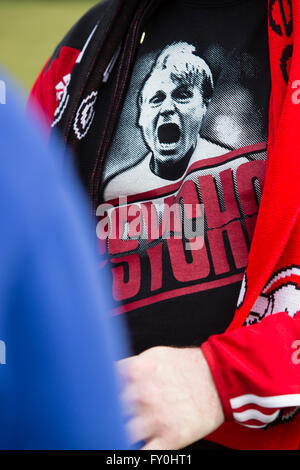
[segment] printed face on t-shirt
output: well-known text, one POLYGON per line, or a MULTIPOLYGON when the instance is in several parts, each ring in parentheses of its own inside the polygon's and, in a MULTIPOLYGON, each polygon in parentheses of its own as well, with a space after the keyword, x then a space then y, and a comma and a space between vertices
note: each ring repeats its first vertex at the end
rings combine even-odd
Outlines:
POLYGON ((183 158, 191 148, 195 147, 197 139, 206 110, 201 91, 197 86, 193 86, 178 79, 172 78, 168 70, 159 72, 157 71, 152 74, 146 83, 141 96, 141 109, 139 123, 146 143, 155 158, 162 163, 175 161, 177 162, 183 158))
POLYGON ((158 57, 150 73, 146 79, 139 93, 139 118, 138 125, 140 126, 145 143, 154 156, 154 163, 166 163, 171 167, 173 163, 179 163, 191 149, 195 148, 202 124, 203 118, 207 110, 207 103, 212 92, 212 76, 208 66, 203 59, 196 55, 194 46, 183 42, 178 42, 167 46, 158 57), (204 88, 210 96, 203 96, 203 82, 209 83, 208 87, 204 88))

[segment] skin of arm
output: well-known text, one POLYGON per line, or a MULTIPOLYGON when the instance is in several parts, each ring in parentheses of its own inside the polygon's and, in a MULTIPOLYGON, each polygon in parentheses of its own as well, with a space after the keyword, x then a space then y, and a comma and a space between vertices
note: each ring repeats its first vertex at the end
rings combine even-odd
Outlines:
POLYGON ((207 362, 200 348, 188 348, 154 347, 136 356, 118 362, 118 369, 126 384, 121 397, 127 414, 129 418, 127 428, 132 442, 144 441, 143 450, 168 450, 181 449, 206 436, 218 428, 224 421, 224 415, 221 403, 207 362))

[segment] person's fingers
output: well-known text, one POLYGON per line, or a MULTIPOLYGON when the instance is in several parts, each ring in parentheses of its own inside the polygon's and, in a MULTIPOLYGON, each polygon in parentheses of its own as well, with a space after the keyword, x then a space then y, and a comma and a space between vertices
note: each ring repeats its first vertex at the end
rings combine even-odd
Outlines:
POLYGON ((155 427, 152 421, 146 417, 142 417, 138 416, 139 417, 135 417, 126 423, 126 428, 127 434, 131 444, 136 444, 137 442, 146 441, 150 439, 154 436, 155 431, 155 427))
POLYGON ((125 404, 122 399, 121 401, 121 405, 124 417, 127 418, 131 418, 136 416, 140 413, 138 413, 138 409, 139 409, 137 404, 133 402, 128 402, 128 400, 125 404))
POLYGON ((118 375, 122 378, 127 378, 129 374, 132 362, 134 359, 134 357, 129 357, 115 362, 115 368, 118 375))
POLYGON ((125 384, 120 394, 120 398, 121 400, 124 404, 137 403, 141 400, 141 396, 138 385, 135 383, 129 382, 125 384))
POLYGON ((142 396, 138 386, 134 383, 128 382, 122 389, 119 396, 121 402, 126 416, 132 416, 140 414, 142 406, 142 396))
POLYGON ((134 355, 133 357, 128 357, 125 359, 121 359, 115 363, 116 370, 121 374, 123 374, 127 372, 130 366, 133 359, 134 359, 134 355))
POLYGON ((162 450, 170 450, 172 449, 168 449, 166 445, 163 440, 164 439, 159 438, 155 438, 153 439, 149 439, 141 449, 141 450, 145 451, 162 450))

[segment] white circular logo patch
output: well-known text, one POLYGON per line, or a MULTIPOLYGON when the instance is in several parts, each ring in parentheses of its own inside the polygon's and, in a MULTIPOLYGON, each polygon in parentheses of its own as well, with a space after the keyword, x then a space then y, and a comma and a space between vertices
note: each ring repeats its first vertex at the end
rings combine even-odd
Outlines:
POLYGON ((83 139, 87 134, 90 128, 94 118, 95 114, 94 106, 96 102, 98 93, 94 91, 86 98, 82 102, 80 106, 77 111, 73 127, 74 131, 76 135, 79 140, 83 139))

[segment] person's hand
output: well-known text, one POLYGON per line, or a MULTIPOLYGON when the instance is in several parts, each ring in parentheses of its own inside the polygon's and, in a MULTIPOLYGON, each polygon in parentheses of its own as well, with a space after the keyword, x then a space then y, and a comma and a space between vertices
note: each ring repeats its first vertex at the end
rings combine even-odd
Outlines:
POLYGON ((181 449, 206 436, 218 428, 224 421, 224 416, 220 400, 208 365, 200 348, 188 348, 154 347, 137 356, 122 360, 118 364, 119 370, 125 381, 125 385, 121 398, 125 406, 125 410, 130 418, 128 422, 128 433, 133 443, 141 441, 145 442, 144 450, 166 450, 181 449))

